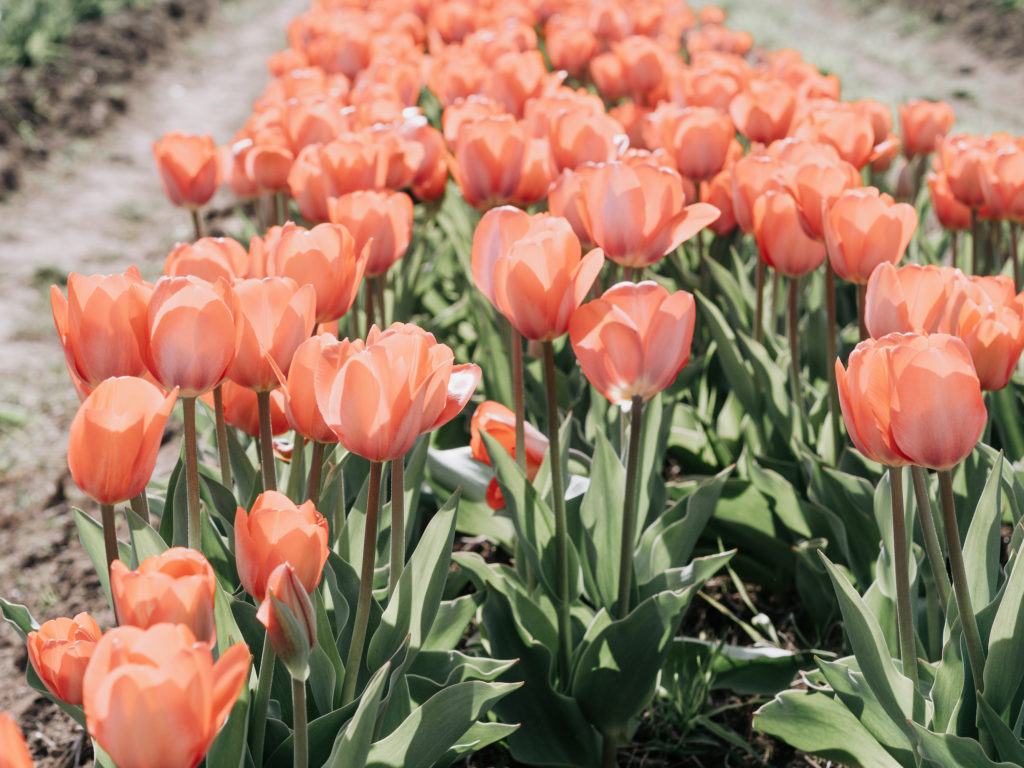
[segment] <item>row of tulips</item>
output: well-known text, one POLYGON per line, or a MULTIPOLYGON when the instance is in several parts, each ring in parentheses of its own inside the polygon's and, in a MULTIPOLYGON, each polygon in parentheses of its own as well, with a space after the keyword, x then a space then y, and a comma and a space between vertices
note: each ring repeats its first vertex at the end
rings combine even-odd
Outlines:
MULTIPOLYGON (((839 101, 839 83, 790 52, 751 51, 751 37, 728 29, 716 7, 696 14, 680 2, 532 4, 508 11, 467 2, 390 2, 364 6, 322 1, 288 27, 289 48, 271 58, 272 81, 228 150, 208 138, 169 134, 153 148, 169 200, 192 210, 197 240, 174 247, 155 286, 132 268, 120 276, 68 278, 68 297, 53 289, 53 314, 82 407, 72 426, 68 458, 75 481, 101 505, 102 524, 76 512, 81 537, 108 589, 119 627, 103 634, 87 616, 35 625, 26 612, 4 602, 5 614, 28 638, 34 672, 118 766, 195 766, 211 748, 210 764, 434 765, 503 739, 516 760, 530 764, 611 765, 676 658, 694 647, 677 633, 690 598, 736 554, 737 568, 758 568, 756 554, 699 542, 792 496, 799 547, 781 547, 804 570, 830 576, 856 658, 823 664, 817 690, 787 692, 759 713, 759 726, 807 749, 862 765, 1015 757, 1021 740, 1014 679, 987 685, 1006 648, 1024 644, 1009 617, 1022 597, 1008 565, 1003 589, 990 543, 979 561, 971 544, 998 534, 1002 465, 995 462, 979 519, 961 550, 952 469, 970 455, 988 420, 981 390, 1006 388, 1024 344, 1024 304, 1009 277, 968 277, 952 267, 893 266, 905 256, 920 216, 882 190, 884 172, 903 148, 893 193, 912 202, 933 149, 932 207, 945 226, 953 203, 968 207, 977 271, 986 220, 1015 219, 1019 141, 953 135, 947 106, 916 101, 900 108, 901 136, 883 104, 839 101), (201 210, 224 178, 241 198, 261 197, 264 233, 249 244, 204 237, 201 210), (441 459, 422 436, 455 419, 482 381, 489 400, 476 406, 465 451, 492 468, 485 512, 472 504, 479 463, 441 459), (895 468, 914 464, 915 505, 905 513, 900 469, 885 475, 891 501, 869 527, 839 514, 879 472, 843 450, 842 424, 863 457, 895 468), (670 489, 660 471, 679 413, 724 472, 670 489), (450 347, 422 328, 384 319, 451 314, 471 281, 489 302, 450 347), (183 401, 184 455, 162 498, 146 490, 175 396, 183 401), (808 306, 824 306, 825 365, 819 378, 800 361, 801 276, 808 306), (836 365, 840 311, 833 275, 855 284, 861 346, 836 365), (788 278, 789 397, 781 370, 768 268, 788 278), (211 393, 219 468, 202 466, 195 400, 211 393), (455 530, 486 535, 508 552, 511 565, 451 551, 455 530), (466 488, 419 526, 421 487, 441 494, 445 478, 466 488), (293 428, 286 494, 278 492, 274 435, 293 428), (921 599, 946 621, 927 625, 928 661, 916 660, 921 599), (924 467, 938 470, 943 519, 932 521, 924 467), (116 540, 114 504, 131 500, 129 548, 116 540), (700 361, 694 396, 673 384, 692 354, 700 361), (913 521, 919 519, 931 580, 916 567, 913 521), (812 555, 827 549, 866 592, 866 603, 835 566, 812 555), (867 707, 885 713, 855 732, 847 718, 867 707), (577 385, 576 365, 619 417, 577 385), (141 721, 160 746, 142 749, 133 738, 141 721), (755 258, 743 262, 738 229, 753 236, 755 258), (989 574, 984 596, 964 560, 989 574), (263 653, 252 675, 242 640, 263 653), (526 420, 541 403, 546 436, 526 420), (833 670, 865 679, 851 692, 833 670), (497 349, 503 332, 510 338, 508 361, 497 349), (524 337, 542 365, 523 359, 524 337), (365 323, 351 311, 362 291, 365 323), (571 469, 589 476, 581 494, 571 469)), ((1017 276, 1016 229, 1010 224, 1012 269, 1017 276)))

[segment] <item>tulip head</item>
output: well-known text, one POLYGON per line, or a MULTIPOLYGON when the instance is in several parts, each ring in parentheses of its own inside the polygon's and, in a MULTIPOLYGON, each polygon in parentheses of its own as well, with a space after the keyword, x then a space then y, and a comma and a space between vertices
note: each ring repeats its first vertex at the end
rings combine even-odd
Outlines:
POLYGON ((45 622, 38 630, 30 632, 27 637, 27 644, 29 659, 39 678, 54 696, 67 704, 82 705, 84 674, 102 633, 99 627, 88 613, 80 613, 72 619, 60 618, 45 622))
POLYGON ((753 207, 753 225, 760 256, 767 264, 788 277, 799 277, 813 271, 824 261, 826 254, 825 246, 815 240, 794 198, 785 190, 769 190, 757 199, 753 207))
POLYGON ((25 740, 18 726, 8 712, 1 712, 0 717, 0 755, 4 756, 4 768, 33 768, 33 762, 25 740))
POLYGON ((164 264, 164 274, 168 276, 196 276, 213 284, 221 277, 230 282, 237 278, 246 277, 249 270, 249 256, 245 249, 238 241, 231 238, 211 237, 204 237, 193 243, 177 243, 167 257, 164 264))
POLYGON ((944 101, 932 102, 914 99, 900 105, 898 110, 901 129, 903 152, 908 159, 921 155, 931 154, 935 147, 936 141, 950 131, 955 120, 955 115, 951 106, 944 101))
POLYGON ((866 284, 873 270, 883 262, 895 264, 901 259, 917 225, 917 212, 911 204, 894 202, 891 196, 879 192, 875 187, 846 190, 832 205, 823 217, 824 232, 828 255, 833 269, 841 279, 860 284, 866 284))
POLYGON ((330 221, 341 225, 349 231, 354 239, 354 252, 365 254, 365 276, 370 277, 382 275, 405 254, 411 241, 413 217, 413 201, 406 193, 384 190, 353 192, 340 197, 328 199, 328 209, 330 221))
POLYGON ((170 201, 176 206, 196 209, 206 204, 217 190, 222 176, 218 149, 210 135, 194 136, 172 131, 153 144, 153 151, 164 192, 170 201))
POLYGON ((267 579, 266 596, 259 606, 257 617, 264 626, 276 654, 285 664, 293 678, 304 681, 309 675, 309 653, 316 646, 317 632, 316 612, 309 595, 298 578, 292 565, 286 562, 276 567, 267 579))
MULTIPOLYGON (((494 401, 484 401, 475 409, 471 422, 471 458, 491 466, 491 459, 482 437, 482 432, 488 434, 500 444, 513 458, 517 458, 518 452, 515 436, 515 415, 508 407, 494 401)), ((524 428, 527 477, 532 483, 548 451, 548 438, 530 423, 526 422, 524 428)), ((505 505, 496 477, 492 478, 487 490, 486 499, 489 506, 493 509, 502 509, 505 505)))

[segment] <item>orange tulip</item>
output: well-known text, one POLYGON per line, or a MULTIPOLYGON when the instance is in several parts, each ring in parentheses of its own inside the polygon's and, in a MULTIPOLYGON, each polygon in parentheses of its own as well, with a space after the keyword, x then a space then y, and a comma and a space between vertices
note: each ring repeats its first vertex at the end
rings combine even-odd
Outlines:
POLYGON ((212 567, 201 553, 193 549, 174 547, 142 561, 135 570, 130 570, 119 559, 112 562, 110 570, 111 590, 119 624, 144 629, 160 623, 183 624, 189 627, 198 641, 214 645, 216 640, 214 605, 216 581, 212 567))
POLYGON ((730 168, 721 172, 708 181, 701 182, 700 189, 700 199, 719 210, 719 216, 707 226, 716 234, 722 236, 726 235, 735 229, 737 225, 733 205, 733 197, 732 176, 730 168))
MULTIPOLYGON (((259 437, 259 420, 257 396, 255 391, 239 385, 228 379, 222 383, 222 397, 225 422, 252 437, 259 437)), ((284 394, 278 388, 270 391, 271 434, 275 436, 283 434, 290 428, 286 413, 286 403, 284 394)), ((212 395, 208 394, 201 398, 213 409, 212 395)))
POLYGON ((274 365, 286 375, 296 348, 310 336, 315 325, 316 291, 311 284, 299 286, 292 278, 270 277, 262 279, 238 280, 234 286, 234 314, 239 327, 236 357, 227 374, 236 384, 258 391, 268 391, 280 385, 274 370, 274 365))
POLYGON ((0 715, 0 765, 4 768, 33 768, 33 762, 24 738, 19 728, 9 713, 3 711, 0 715))
POLYGON ((265 599, 268 579, 275 568, 285 562, 292 564, 300 581, 307 593, 311 593, 319 583, 328 554, 328 525, 326 520, 316 509, 311 500, 297 506, 281 492, 267 491, 258 496, 249 514, 241 506, 237 509, 234 524, 236 560, 240 581, 246 592, 261 602, 265 599))
POLYGON ((101 504, 112 504, 132 498, 143 491, 153 472, 165 424, 176 399, 176 390, 165 396, 156 386, 142 379, 131 377, 119 377, 103 381, 83 402, 71 424, 68 451, 68 464, 75 482, 88 496, 101 504))
POLYGON ((791 134, 796 137, 824 143, 833 146, 842 158, 858 169, 862 168, 870 161, 874 147, 874 128, 871 116, 851 103, 821 99, 811 102, 806 102, 802 105, 803 115, 796 118, 791 134))
POLYGON ((824 216, 824 234, 831 265, 841 279, 860 284, 866 284, 872 271, 882 262, 897 264, 902 257, 917 224, 917 214, 913 206, 906 203, 895 203, 889 194, 880 193, 875 187, 848 190, 840 196, 824 216))
POLYGON ((966 230, 971 227, 971 211, 969 207, 958 200, 952 192, 947 176, 943 173, 929 173, 926 178, 930 193, 933 210, 940 224, 945 228, 952 231, 966 230))
POLYGON ((337 436, 326 422, 326 418, 316 397, 316 380, 321 377, 334 377, 353 351, 354 345, 347 340, 339 341, 335 334, 321 333, 303 342, 296 351, 283 390, 286 414, 291 427, 308 439, 323 443, 334 443, 338 441, 337 436))
POLYGON ((195 209, 203 206, 212 198, 221 180, 221 170, 218 149, 210 135, 191 136, 176 131, 165 135, 152 146, 164 192, 173 205, 195 209))
POLYGON ((451 166, 451 173, 468 204, 483 210, 513 201, 521 180, 525 148, 528 136, 526 126, 509 116, 486 118, 473 123, 465 124, 461 127, 454 149, 454 160, 451 166))
POLYGON ((1001 149, 993 156, 991 164, 985 167, 982 181, 985 198, 985 207, 990 216, 1017 222, 1024 222, 1024 147, 1011 145, 1001 149))
POLYGON ((229 282, 237 278, 246 277, 249 270, 249 257, 244 247, 236 240, 229 238, 204 237, 194 243, 177 243, 167 257, 164 264, 164 274, 168 276, 193 276, 201 278, 214 284, 221 277, 229 282))
POLYGON ((583 21, 566 15, 551 16, 545 25, 544 36, 548 54, 552 67, 557 70, 564 70, 575 77, 581 76, 587 64, 597 52, 598 42, 596 38, 583 21))
POLYGON ((644 164, 608 163, 596 168, 585 177, 583 183, 583 220, 592 241, 602 248, 607 257, 621 265, 634 268, 650 266, 719 217, 718 209, 703 202, 684 207, 683 187, 679 175, 673 171, 644 164))
POLYGON ((576 168, 586 162, 609 162, 615 160, 626 143, 626 136, 623 126, 608 114, 593 115, 582 109, 573 109, 562 113, 553 120, 550 145, 558 170, 576 168))
POLYGON ((751 141, 766 144, 786 137, 797 103, 795 90, 785 82, 774 80, 751 80, 747 90, 736 95, 729 104, 729 113, 738 131, 751 141))
POLYGON ((85 676, 84 705, 88 732, 120 768, 195 768, 203 758, 231 710, 249 674, 251 655, 245 643, 235 643, 215 663, 208 644, 197 642, 190 629, 183 625, 159 624, 147 630, 126 626, 109 631, 98 644, 85 676))
POLYGON ((213 285, 198 277, 163 277, 157 282, 150 300, 145 323, 139 327, 139 343, 144 353, 148 368, 158 382, 167 389, 178 387, 181 397, 195 397, 211 390, 223 382, 235 358, 236 330, 237 320, 232 308, 233 301, 231 288, 224 279, 213 285))
POLYGON ((413 217, 413 201, 406 193, 383 190, 353 192, 328 201, 329 220, 346 228, 353 235, 355 252, 368 252, 365 270, 365 277, 375 277, 383 274, 404 255, 411 241, 413 217))
POLYGON ((566 219, 538 214, 532 217, 528 230, 495 265, 494 282, 496 307, 525 338, 538 341, 550 341, 566 333, 571 315, 585 297, 601 269, 605 257, 599 248, 582 257, 579 242, 566 219))
POLYGON ((652 148, 662 148, 674 157, 677 169, 681 175, 696 182, 709 179, 724 168, 735 134, 735 127, 728 115, 710 107, 681 108, 667 104, 660 107, 649 117, 647 137, 647 145, 652 148))
POLYGON ((103 632, 89 614, 83 612, 70 619, 64 617, 45 622, 38 630, 30 632, 27 637, 27 648, 30 661, 39 678, 54 696, 67 704, 81 705, 83 696, 83 680, 86 669, 103 632))
POLYGON ((983 180, 995 154, 986 137, 963 134, 950 134, 938 141, 936 146, 939 164, 948 182, 949 188, 956 200, 970 208, 978 208, 985 204, 985 192, 983 180))
POLYGON ((733 211, 738 224, 744 233, 750 234, 754 232, 753 217, 753 210, 756 200, 770 188, 777 188, 782 186, 780 170, 783 168, 777 159, 764 152, 751 152, 736 161, 731 170, 733 190, 733 211))
POLYGON ((840 160, 833 163, 816 160, 811 160, 789 168, 783 172, 788 190, 797 201, 798 205, 812 235, 816 240, 823 241, 825 237, 823 219, 825 213, 845 191, 860 187, 862 182, 860 172, 847 162, 840 160))
POLYGON ((482 216, 474 232, 471 251, 471 267, 475 285, 485 296, 496 307, 494 279, 495 268, 499 259, 507 253, 515 242, 524 236, 529 229, 531 218, 524 210, 510 206, 501 206, 489 210, 482 216))
POLYGON ((786 276, 797 277, 810 273, 824 261, 826 250, 823 244, 814 240, 805 219, 800 212, 796 201, 788 192, 781 190, 769 190, 756 200, 753 209, 753 225, 760 256, 767 264, 786 276))
POLYGON ((865 311, 865 322, 871 335, 876 338, 893 333, 935 333, 956 334, 956 319, 963 296, 956 291, 958 270, 951 267, 908 265, 898 268, 884 261, 871 274, 867 284, 865 311))
POLYGON ((898 109, 904 155, 909 159, 921 155, 927 155, 933 152, 937 140, 949 132, 955 120, 955 115, 951 106, 942 101, 934 102, 913 99, 904 104, 900 104, 898 109))
MULTIPOLYGON (((515 441, 515 415, 510 409, 494 401, 484 401, 476 409, 471 420, 471 452, 472 458, 490 466, 491 460, 480 433, 486 433, 498 441, 513 458, 517 457, 517 447, 515 441)), ((527 477, 532 483, 548 451, 548 438, 529 422, 524 424, 525 432, 526 470, 527 477)), ((488 505, 494 509, 501 509, 505 504, 496 478, 492 478, 488 486, 486 497, 488 505)))
POLYGON ((51 286, 51 304, 54 321, 64 351, 68 369, 90 387, 94 388, 105 379, 118 376, 143 376, 146 372, 146 365, 134 329, 145 316, 150 286, 144 283, 136 267, 130 267, 125 273, 105 276, 87 276, 71 273, 68 278, 68 295, 66 299, 57 286, 51 286))
POLYGON ((1024 349, 1024 293, 1016 295, 1012 278, 1001 275, 963 277, 958 288, 966 296, 957 315, 957 336, 963 340, 970 353, 983 390, 998 390, 1006 386, 1024 349))
POLYGON ((368 251, 366 247, 357 250, 355 240, 348 230, 336 224, 323 223, 309 229, 288 222, 283 227, 273 227, 264 238, 254 237, 250 244, 250 254, 254 263, 262 265, 263 275, 292 278, 299 285, 312 284, 316 294, 315 320, 316 324, 338 320, 347 312, 356 298, 367 263, 368 251))
POLYGON ((971 453, 988 419, 979 383, 969 351, 962 341, 950 335, 889 334, 880 338, 863 340, 851 354, 847 370, 836 360, 836 374, 843 417, 854 445, 868 458, 890 466, 911 464, 938 470, 949 470, 971 453))
POLYGON ((365 345, 355 342, 347 360, 333 380, 319 379, 316 383, 318 400, 328 422, 345 448, 372 461, 384 461, 400 458, 410 450, 419 435, 437 428, 455 416, 469 400, 480 378, 480 368, 474 364, 453 365, 453 351, 446 345, 437 343, 433 335, 415 326, 396 323, 383 332, 373 326, 365 345))
POLYGON ((264 626, 275 653, 284 663, 293 677, 302 680, 307 679, 309 674, 309 653, 316 646, 317 636, 316 613, 309 595, 304 588, 291 564, 286 562, 274 568, 267 579, 266 596, 260 605, 256 617, 264 626))
POLYGON ((645 281, 640 283, 624 282, 613 286, 598 299, 584 304, 573 314, 569 329, 570 341, 585 376, 598 391, 614 404, 625 407, 637 396, 645 402, 671 385, 679 371, 688 363, 696 313, 692 295, 685 291, 670 293, 657 283, 645 281))

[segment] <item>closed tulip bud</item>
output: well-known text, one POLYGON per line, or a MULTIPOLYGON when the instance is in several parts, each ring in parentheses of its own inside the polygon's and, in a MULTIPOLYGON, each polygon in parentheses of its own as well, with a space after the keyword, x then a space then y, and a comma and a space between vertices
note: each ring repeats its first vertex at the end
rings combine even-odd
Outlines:
POLYGON ((293 564, 299 579, 307 593, 311 593, 319 583, 328 554, 328 524, 310 500, 298 506, 280 492, 268 491, 260 495, 248 514, 241 506, 237 509, 234 524, 236 560, 240 581, 246 592, 261 602, 265 599, 267 583, 271 573, 276 567, 286 562, 293 564))
POLYGON ((249 674, 251 655, 245 643, 235 643, 215 662, 208 644, 197 641, 189 628, 183 625, 159 624, 146 630, 123 626, 109 631, 98 644, 84 679, 84 706, 88 731, 119 768, 195 768, 209 750, 220 727, 225 722, 249 674))
POLYGON ((946 229, 953 231, 962 231, 971 227, 971 208, 959 201, 953 194, 946 173, 929 173, 926 178, 930 193, 933 211, 940 224, 946 229))
POLYGON ((83 698, 83 680, 86 669, 102 633, 99 627, 88 613, 80 613, 72 619, 60 618, 45 622, 38 630, 30 632, 27 637, 27 645, 30 662, 42 682, 55 697, 68 704, 81 706, 83 698))
POLYGON ((814 240, 805 219, 800 212, 796 200, 787 192, 780 190, 770 190, 755 201, 753 209, 753 223, 760 256, 767 264, 788 277, 799 277, 813 271, 824 261, 826 254, 825 245, 814 240))
POLYGON ((482 210, 509 203, 513 199, 520 184, 527 138, 527 127, 510 116, 486 118, 473 123, 465 124, 461 127, 454 149, 454 160, 451 167, 452 174, 467 203, 482 210))
POLYGON ((752 80, 747 90, 735 96, 729 105, 729 113, 738 131, 751 141, 767 144, 786 136, 796 108, 796 90, 785 82, 774 80, 752 80))
POLYGON ((957 286, 963 298, 956 316, 956 335, 964 341, 970 353, 983 390, 998 390, 1006 386, 1024 349, 1024 294, 1016 294, 1012 279, 1004 275, 994 276, 962 276, 957 286))
POLYGON ((311 600, 290 563, 283 563, 275 568, 267 579, 266 596, 259 606, 257 617, 264 626, 275 653, 285 664, 293 678, 305 681, 309 675, 309 655, 316 644, 317 634, 316 614, 311 600))
POLYGON ((145 324, 139 327, 139 343, 144 352, 148 368, 158 382, 166 388, 178 387, 181 397, 196 397, 211 390, 223 382, 235 358, 236 318, 233 308, 233 293, 228 283, 221 279, 214 285, 198 277, 163 277, 157 283, 149 303, 145 324))
POLYGON ((740 158, 732 167, 733 203, 733 210, 737 223, 744 232, 751 235, 754 231, 753 210, 756 202, 769 188, 780 188, 782 167, 778 160, 765 153, 752 152, 740 158))
POLYGON ((474 282, 478 288, 494 306, 495 304, 494 272, 498 260, 508 253, 514 243, 525 235, 529 228, 531 216, 521 209, 510 206, 501 206, 489 210, 481 218, 474 232, 471 253, 471 266, 474 282))
POLYGON ((648 147, 655 148, 661 147, 674 157, 679 174, 696 182, 708 179, 720 172, 725 165, 735 134, 735 126, 728 115, 711 107, 681 108, 665 104, 649 117, 648 147))
POLYGON ((5 768, 33 768, 33 762, 25 740, 19 728, 9 713, 3 711, 0 715, 0 764, 5 768))
POLYGON ((71 273, 68 278, 68 298, 64 297, 58 286, 51 286, 51 305, 54 320, 69 370, 90 387, 94 388, 105 379, 120 376, 144 376, 147 370, 135 329, 144 320, 151 286, 144 283, 136 267, 130 267, 125 273, 105 276, 87 276, 71 273))
POLYGON ((550 147, 559 170, 576 168, 587 162, 599 163, 613 161, 618 157, 626 139, 624 128, 619 122, 606 114, 596 116, 583 109, 573 109, 562 113, 553 120, 553 130, 550 141, 550 147))
POLYGON ((851 354, 846 369, 837 359, 836 372, 841 408, 848 433, 857 449, 868 458, 890 466, 912 464, 938 470, 949 470, 971 453, 985 427, 987 416, 979 382, 968 349, 960 339, 944 334, 890 334, 880 338, 862 341, 851 354))
POLYGON ((932 102, 914 99, 900 105, 898 109, 904 155, 909 159, 921 155, 927 155, 933 152, 937 140, 949 132, 955 120, 955 115, 951 106, 942 101, 932 102))
POLYGON ((871 187, 846 191, 840 196, 823 217, 825 238, 828 254, 832 267, 841 279, 860 284, 866 284, 873 270, 883 262, 895 264, 901 260, 917 224, 917 213, 911 204, 894 202, 891 196, 871 187))
POLYGON ((176 547, 143 560, 135 570, 129 570, 119 559, 112 562, 110 572, 111 590, 120 626, 133 626, 145 629, 160 623, 183 624, 190 628, 198 641, 214 645, 216 638, 214 615, 214 604, 216 581, 212 567, 201 553, 193 549, 176 547))
POLYGON ((817 161, 805 162, 783 173, 785 177, 787 189, 797 201, 798 205, 811 233, 815 239, 821 241, 825 239, 823 218, 826 212, 845 191, 861 187, 861 177, 857 169, 844 161, 839 161, 833 163, 817 161))
POLYGON ((237 278, 246 277, 249 270, 249 257, 244 247, 236 240, 229 238, 204 237, 193 243, 178 243, 167 256, 164 265, 164 274, 168 276, 194 276, 214 284, 220 277, 230 282, 237 278))
POLYGON ((112 504, 135 497, 145 489, 154 469, 164 428, 177 396, 176 390, 166 395, 151 383, 135 377, 119 377, 103 381, 82 404, 71 424, 68 451, 68 464, 75 483, 91 498, 101 504, 112 504))
POLYGON ((956 320, 964 296, 957 289, 959 271, 951 267, 908 265, 898 268, 884 261, 871 274, 867 284, 865 304, 865 322, 872 337, 877 338, 893 333, 957 333, 956 320))
POLYGON ((355 192, 329 200, 328 206, 330 221, 343 226, 354 237, 354 248, 357 253, 366 253, 365 277, 375 277, 383 274, 404 255, 411 241, 413 217, 413 201, 406 193, 386 190, 355 192))
POLYGON ((220 183, 222 175, 218 149, 210 135, 191 136, 176 131, 165 135, 152 146, 164 193, 175 206, 195 209, 204 205, 211 199, 220 183))
MULTIPOLYGON (((499 442, 514 459, 519 455, 515 439, 515 415, 509 408, 494 401, 484 401, 476 409, 471 420, 471 458, 491 466, 491 459, 481 435, 486 433, 499 442)), ((526 476, 532 483, 548 451, 549 442, 547 437, 529 422, 525 426, 526 476)), ((492 479, 487 488, 486 499, 489 506, 494 509, 502 509, 505 505, 496 477, 492 479)))

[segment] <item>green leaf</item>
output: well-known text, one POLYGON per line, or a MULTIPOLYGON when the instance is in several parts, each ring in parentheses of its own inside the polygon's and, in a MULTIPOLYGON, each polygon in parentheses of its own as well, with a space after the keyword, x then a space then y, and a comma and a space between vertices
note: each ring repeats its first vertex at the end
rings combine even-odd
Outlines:
POLYGON ((316 710, 321 714, 328 714, 334 708, 335 689, 338 678, 338 672, 324 648, 318 644, 314 646, 309 655, 309 684, 316 710))
POLYGON ((509 736, 519 728, 519 724, 507 724, 496 722, 477 722, 464 734, 459 739, 459 743, 454 745, 437 761, 436 765, 441 766, 452 765, 455 761, 509 736))
POLYGON ((454 537, 458 500, 457 491, 431 520, 400 578, 397 586, 382 616, 380 623, 367 647, 367 666, 371 669, 379 668, 400 647, 408 634, 410 638, 410 663, 429 634, 440 604, 450 564, 450 554, 454 537))
POLYGON ((441 650, 445 651, 453 649, 458 645, 475 614, 477 609, 483 602, 483 595, 478 592, 467 595, 463 595, 452 600, 441 602, 429 633, 422 643, 421 652, 429 650, 441 650))
MULTIPOLYGON (((308 766, 323 766, 331 754, 336 738, 346 722, 350 720, 357 707, 357 700, 309 722, 307 732, 308 766)), ((273 750, 272 754, 265 761, 265 768, 292 768, 294 756, 294 734, 289 734, 273 750)), ((268 731, 267 745, 270 746, 270 735, 268 731)), ((267 724, 273 723, 272 718, 267 724)))
POLYGON ((387 663, 374 673, 359 699, 355 713, 342 731, 338 735, 329 758, 323 768, 364 768, 369 752, 380 707, 381 698, 391 665, 387 663))
POLYGON ((963 544, 963 555, 969 590, 976 614, 990 603, 997 591, 1000 570, 999 557, 1002 496, 1002 479, 1003 457, 999 454, 988 478, 978 502, 963 544))
POLYGON ((168 545, 155 530, 132 510, 126 507, 125 512, 133 547, 140 563, 150 557, 161 554, 168 549, 168 545))
POLYGON ((184 483, 184 462, 179 458, 169 478, 159 524, 158 533, 168 546, 174 546, 175 530, 175 507, 178 497, 177 488, 184 483))
POLYGON ((23 605, 9 602, 0 597, 0 611, 7 622, 14 627, 23 640, 27 640, 27 634, 32 631, 38 630, 40 625, 32 616, 27 607, 23 605))
POLYGON ((516 683, 492 683, 472 681, 457 684, 441 691, 417 709, 393 732, 371 746, 366 768, 429 768, 455 744, 490 706, 520 686, 516 683))
POLYGON ((721 365, 733 393, 737 396, 747 413, 759 414, 758 401, 753 370, 749 363, 741 358, 735 332, 716 305, 699 292, 695 292, 695 296, 699 307, 699 313, 703 323, 708 327, 716 343, 716 358, 721 365))
MULTIPOLYGON (((112 601, 110 587, 109 570, 107 564, 103 528, 101 524, 83 511, 77 508, 73 508, 74 517, 80 540, 90 558, 99 579, 108 603, 112 606, 112 601)), ((129 545, 119 541, 118 545, 119 559, 125 563, 130 562, 131 552, 129 545)))
POLYGON ((206 760, 208 766, 224 766, 224 768, 244 768, 246 758, 248 754, 246 744, 249 715, 250 693, 248 686, 244 685, 238 698, 232 707, 231 711, 224 725, 218 733, 208 753, 206 760))
POLYGON ((989 637, 988 651, 984 671, 984 683, 985 699, 997 713, 1004 713, 1016 694, 1024 677, 1024 666, 1019 661, 1024 658, 1024 558, 1017 556, 996 613, 989 637))
POLYGON ((980 695, 978 699, 978 708, 985 726, 992 738, 1000 757, 1017 765, 1024 765, 1024 748, 1016 735, 1003 721, 998 714, 987 701, 987 695, 980 695))
POLYGON ((862 725, 854 714, 826 694, 819 692, 786 691, 755 712, 754 727, 777 737, 796 748, 825 759, 832 760, 852 768, 908 768, 892 758, 862 725))
POLYGON ((441 687, 473 679, 488 681, 492 681, 516 665, 516 660, 491 659, 477 656, 470 656, 458 651, 421 651, 408 673, 432 681, 441 687))
POLYGON ((987 757, 983 748, 976 740, 945 733, 941 734, 934 733, 918 723, 911 722, 910 725, 913 729, 918 740, 920 753, 924 759, 941 768, 1013 768, 1020 764, 1005 762, 995 763, 987 757))
POLYGON ((593 583, 598 604, 611 610, 618 600, 619 556, 622 532, 622 509, 621 502, 624 498, 625 470, 602 429, 595 434, 596 440, 590 474, 590 482, 580 507, 580 517, 585 533, 588 556, 584 559, 584 567, 589 573, 589 580, 593 583), (618 501, 620 506, 614 513, 610 510, 618 501))
POLYGON ((669 659, 665 666, 682 669, 695 669, 693 662, 710 654, 713 689, 729 689, 741 695, 774 695, 790 686, 794 677, 803 665, 803 658, 800 654, 773 646, 740 646, 715 643, 689 637, 675 637, 669 652, 669 659))

